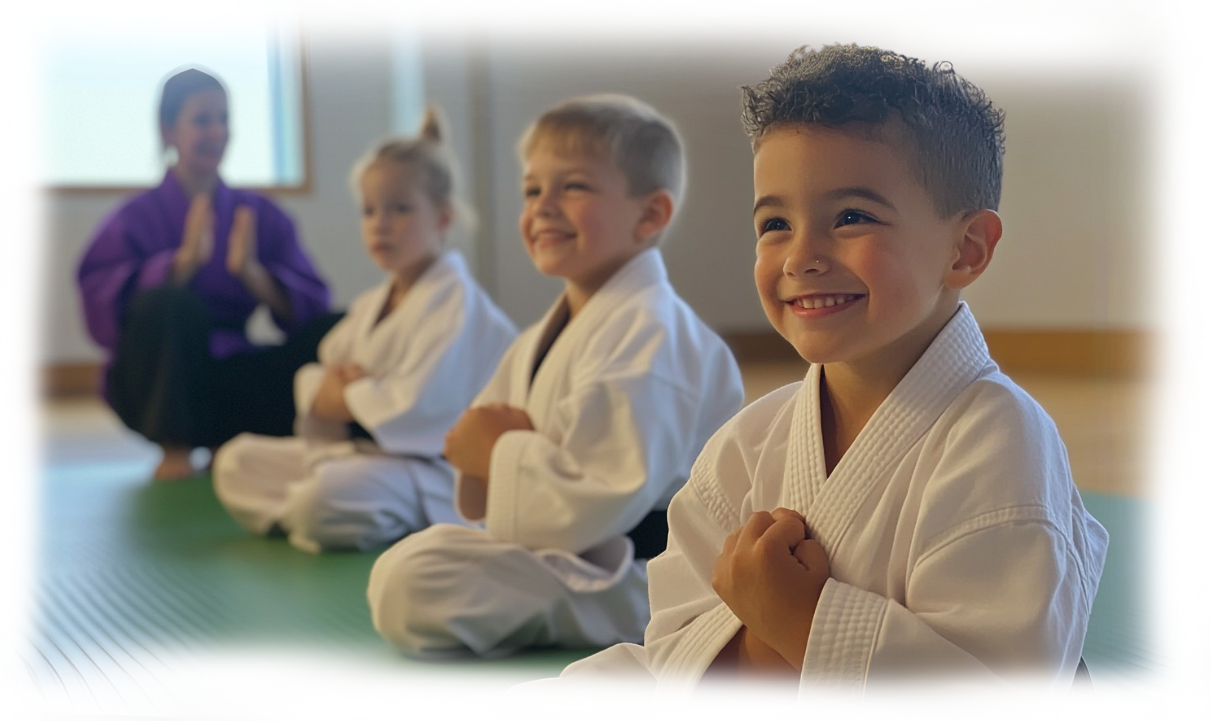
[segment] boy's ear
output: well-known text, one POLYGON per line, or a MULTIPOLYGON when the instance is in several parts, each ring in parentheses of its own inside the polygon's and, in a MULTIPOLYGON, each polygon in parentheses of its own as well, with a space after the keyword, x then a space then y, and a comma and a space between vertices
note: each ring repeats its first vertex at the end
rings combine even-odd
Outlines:
POLYGON ((669 225, 674 211, 674 203, 670 194, 666 190, 660 189, 648 194, 643 200, 644 207, 635 230, 636 239, 643 241, 647 241, 661 232, 669 225))
POLYGON ((961 236, 955 248, 954 259, 945 276, 945 285, 956 290, 966 288, 985 271, 993 256, 995 247, 1002 235, 1002 221, 997 213, 989 209, 982 209, 968 214, 961 219, 960 224, 961 236))
POLYGON ((450 204, 446 204, 439 209, 438 222, 438 229, 440 233, 444 234, 449 228, 452 222, 454 210, 450 204))

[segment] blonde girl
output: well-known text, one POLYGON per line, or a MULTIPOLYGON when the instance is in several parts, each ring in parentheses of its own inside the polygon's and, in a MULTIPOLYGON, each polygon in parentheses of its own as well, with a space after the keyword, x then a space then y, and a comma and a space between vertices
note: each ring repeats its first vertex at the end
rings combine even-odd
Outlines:
POLYGON ((254 534, 286 536, 295 547, 312 552, 342 549, 364 550, 383 546, 437 522, 461 522, 452 506, 453 472, 441 455, 445 434, 488 379, 517 331, 473 278, 461 253, 448 247, 448 235, 456 215, 454 160, 446 145, 440 115, 430 107, 418 137, 385 141, 355 165, 351 180, 360 202, 362 243, 370 257, 387 275, 382 283, 359 296, 319 346, 319 362, 302 367, 295 376, 296 436, 284 439, 244 434, 224 445, 215 457, 215 493, 234 518, 254 534))

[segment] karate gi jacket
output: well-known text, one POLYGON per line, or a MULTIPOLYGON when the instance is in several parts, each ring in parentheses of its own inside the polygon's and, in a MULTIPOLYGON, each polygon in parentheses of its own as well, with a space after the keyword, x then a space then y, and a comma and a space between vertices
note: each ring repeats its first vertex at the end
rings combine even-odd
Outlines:
MULTIPOLYGON (((351 438, 348 424, 322 420, 310 413, 325 372, 326 365, 358 364, 368 375, 345 386, 344 399, 355 420, 374 438, 371 444, 360 438, 362 450, 439 460, 446 434, 488 380, 505 350, 516 337, 516 327, 475 281, 459 251, 446 251, 421 275, 400 302, 384 319, 377 320, 393 286, 390 279, 362 294, 351 305, 347 315, 326 334, 318 348, 318 362, 305 365, 295 374, 296 433, 315 449, 351 438)), ((325 449, 322 454, 338 453, 338 449, 325 449)))
POLYGON ((659 249, 648 249, 617 271, 557 336, 534 376, 536 358, 566 312, 565 298, 555 302, 542 321, 524 331, 507 352, 494 376, 472 405, 503 403, 526 410, 535 428, 531 431, 509 431, 500 436, 492 452, 489 489, 482 479, 457 474, 455 507, 466 520, 483 523, 490 538, 540 550, 554 573, 578 589, 610 584, 632 559, 633 549, 625 535, 653 510, 662 510, 687 478, 692 462, 710 435, 742 406, 743 390, 737 363, 725 344, 672 289, 659 249), (581 563, 577 555, 610 541, 617 548, 597 556, 597 566, 581 563))
POLYGON ((727 537, 756 511, 787 507, 800 512, 829 557, 831 572, 814 614, 800 681, 801 690, 819 686, 855 690, 913 675, 958 676, 993 681, 1026 677, 1066 689, 1074 676, 1107 550, 1108 534, 1085 510, 1072 479, 1065 449, 1052 420, 1034 400, 1000 372, 992 361, 975 320, 964 303, 921 358, 886 399, 830 474, 825 472, 820 415, 821 366, 811 366, 804 381, 777 390, 745 408, 710 440, 695 464, 691 478, 669 507, 670 548, 648 565, 652 617, 642 647, 621 644, 571 666, 563 674, 572 679, 586 672, 620 673, 645 666, 661 688, 691 690, 742 624, 711 588, 712 569, 727 537))

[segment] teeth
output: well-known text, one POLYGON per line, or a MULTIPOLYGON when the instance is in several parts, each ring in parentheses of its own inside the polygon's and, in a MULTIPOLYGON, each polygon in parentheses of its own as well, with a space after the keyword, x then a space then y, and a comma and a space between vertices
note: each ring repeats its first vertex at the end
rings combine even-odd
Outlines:
POLYGON ((800 298, 795 303, 800 307, 806 309, 816 309, 830 307, 851 301, 859 297, 854 295, 826 295, 800 298))

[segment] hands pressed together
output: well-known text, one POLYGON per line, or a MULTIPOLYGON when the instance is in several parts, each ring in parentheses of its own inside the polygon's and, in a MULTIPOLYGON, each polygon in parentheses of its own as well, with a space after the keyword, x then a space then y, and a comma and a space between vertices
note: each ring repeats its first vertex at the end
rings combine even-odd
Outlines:
MULTIPOLYGON (((174 280, 180 284, 187 284, 199 268, 211 259, 214 249, 214 213, 209 195, 199 194, 193 198, 187 213, 183 239, 174 257, 173 270, 174 280)), ((228 242, 227 269, 234 276, 246 281, 263 270, 257 258, 256 247, 256 213, 250 206, 241 206, 236 209, 228 242)))
POLYGON ((725 650, 740 671, 787 671, 786 665, 797 671, 801 670, 813 617, 823 588, 830 575, 829 561, 821 545, 808 537, 805 519, 792 509, 779 508, 771 512, 758 511, 741 527, 728 536, 713 569, 712 586, 721 599, 743 623, 743 627, 725 650))
MULTIPOLYGON (((229 273, 240 280, 253 296, 270 307, 273 312, 283 319, 288 319, 292 313, 289 299, 259 260, 257 255, 256 214, 252 207, 244 205, 236 208, 229 237, 225 265, 229 273)), ((210 197, 204 193, 194 196, 187 213, 183 238, 173 260, 172 279, 178 285, 187 285, 199 268, 210 260, 214 251, 214 214, 210 197)))
POLYGON ((510 430, 534 430, 531 419, 523 409, 502 404, 490 404, 471 408, 464 413, 446 436, 444 454, 448 462, 464 474, 487 481, 490 473, 491 454, 495 444, 501 435, 510 430))

